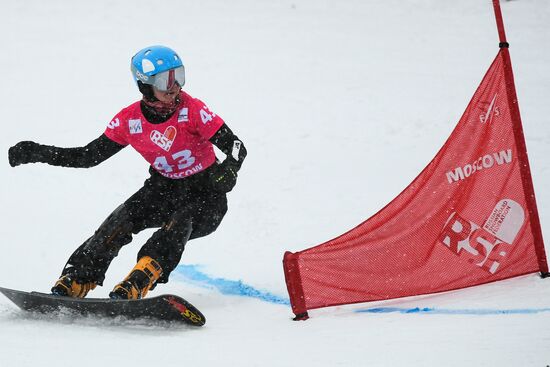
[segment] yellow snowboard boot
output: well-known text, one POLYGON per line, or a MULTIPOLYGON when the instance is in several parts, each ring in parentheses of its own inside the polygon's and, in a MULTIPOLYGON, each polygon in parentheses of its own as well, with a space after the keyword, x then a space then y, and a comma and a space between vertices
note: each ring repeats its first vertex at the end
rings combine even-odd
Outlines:
POLYGON ((65 296, 79 298, 85 298, 89 291, 94 289, 98 285, 92 282, 84 283, 79 283, 69 275, 62 275, 57 281, 54 286, 51 290, 52 294, 61 296, 65 296))
POLYGON ((136 265, 125 279, 114 287, 113 291, 108 295, 112 299, 139 299, 144 298, 147 293, 151 289, 162 274, 162 269, 157 261, 147 256, 140 258, 136 265))

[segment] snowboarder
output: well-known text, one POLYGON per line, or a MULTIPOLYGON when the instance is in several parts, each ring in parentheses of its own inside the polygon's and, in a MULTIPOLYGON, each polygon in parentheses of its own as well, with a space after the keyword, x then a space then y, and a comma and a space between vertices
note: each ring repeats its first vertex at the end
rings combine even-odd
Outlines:
POLYGON ((114 299, 141 299, 159 283, 165 283, 179 262, 187 240, 205 236, 216 230, 227 210, 226 193, 232 190, 236 182, 238 172, 246 155, 246 150, 243 144, 218 115, 209 110, 203 102, 182 91, 185 80, 184 66, 181 59, 172 49, 162 46, 151 46, 140 51, 131 58, 131 72, 143 97, 115 115, 102 135, 85 146, 76 148, 63 148, 39 144, 31 141, 20 142, 9 149, 9 163, 13 167, 23 164, 39 162, 65 167, 88 168, 99 164, 130 145, 150 163, 150 176, 139 190, 112 212, 92 236, 83 243, 69 258, 52 290, 55 295, 84 298, 90 290, 103 283, 107 269, 122 247, 131 242, 133 235, 147 228, 159 228, 139 250, 137 263, 126 278, 115 286, 108 296, 114 299), (217 160, 213 148, 215 144, 226 156, 222 163, 217 160))

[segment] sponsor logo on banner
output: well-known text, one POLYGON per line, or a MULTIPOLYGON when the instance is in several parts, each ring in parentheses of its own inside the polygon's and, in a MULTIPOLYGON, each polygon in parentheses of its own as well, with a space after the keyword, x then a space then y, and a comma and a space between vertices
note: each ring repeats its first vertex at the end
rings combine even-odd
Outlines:
POLYGON ((188 112, 188 108, 186 107, 184 108, 182 108, 179 112, 177 121, 180 122, 187 122, 189 121, 188 112))
POLYGON ((169 151, 175 139, 177 131, 174 126, 168 126, 164 133, 154 130, 151 132, 150 137, 151 141, 157 145, 165 151, 169 151))
POLYGON ((453 212, 448 219, 439 237, 440 242, 456 255, 467 260, 471 264, 478 266, 492 274, 496 273, 504 259, 513 249, 513 244, 525 221, 525 212, 520 204, 510 199, 502 199, 496 204, 483 226, 463 218, 458 212, 453 212))
POLYGON ((113 130, 117 127, 120 126, 120 122, 118 118, 115 118, 115 119, 111 121, 108 125, 108 128, 113 130))
POLYGON ((484 155, 473 162, 462 167, 458 167, 453 170, 446 173, 447 181, 451 184, 460 180, 463 180, 469 177, 473 174, 479 171, 493 168, 493 167, 512 163, 512 149, 508 149, 502 151, 484 155))
POLYGON ((494 117, 496 117, 500 116, 500 109, 496 104, 497 94, 495 94, 495 95, 489 104, 488 108, 487 109, 484 113, 480 114, 479 119, 482 124, 488 123, 492 122, 494 117))
POLYGON ((129 128, 130 134, 139 134, 143 132, 142 127, 142 123, 141 119, 130 119, 129 122, 129 128))

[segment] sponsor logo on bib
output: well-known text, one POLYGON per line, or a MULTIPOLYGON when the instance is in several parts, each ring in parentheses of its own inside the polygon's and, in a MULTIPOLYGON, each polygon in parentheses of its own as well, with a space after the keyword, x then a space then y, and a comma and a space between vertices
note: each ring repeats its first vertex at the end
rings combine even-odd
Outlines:
POLYGON ((129 128, 130 134, 139 134, 143 132, 142 128, 142 124, 141 119, 130 119, 129 122, 129 128))
POLYGON ((188 108, 186 107, 181 109, 178 115, 178 122, 187 122, 189 121, 188 112, 188 108))
POLYGON ((169 151, 175 139, 177 131, 174 126, 168 126, 164 133, 154 130, 151 132, 150 137, 151 141, 157 145, 165 151, 169 151))

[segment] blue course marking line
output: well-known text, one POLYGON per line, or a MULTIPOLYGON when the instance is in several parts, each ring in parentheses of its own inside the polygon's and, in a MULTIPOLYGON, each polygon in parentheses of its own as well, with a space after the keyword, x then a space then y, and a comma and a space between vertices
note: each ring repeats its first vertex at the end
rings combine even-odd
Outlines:
POLYGON ((454 315, 492 315, 515 314, 534 314, 546 312, 550 312, 550 308, 530 309, 449 309, 427 308, 407 308, 385 307, 379 308, 361 309, 354 311, 358 313, 391 313, 414 314, 431 314, 454 315))
POLYGON ((238 280, 232 280, 221 278, 213 278, 199 270, 200 266, 198 265, 179 265, 174 271, 174 273, 195 285, 207 288, 215 288, 223 294, 230 295, 235 295, 254 298, 271 303, 285 305, 290 305, 289 299, 275 295, 267 291, 259 290, 238 280))
MULTIPOLYGON (((175 275, 195 285, 205 288, 216 289, 223 294, 230 295, 234 295, 259 299, 263 301, 275 304, 290 305, 289 299, 275 295, 267 291, 259 290, 238 280, 231 280, 223 278, 214 278, 199 270, 201 265, 180 265, 173 271, 175 275)), ((546 312, 550 312, 550 308, 530 309, 459 309, 419 308, 380 307, 354 310, 357 313, 372 313, 376 314, 385 313, 418 314, 464 315, 492 315, 515 314, 534 314, 546 312)))

